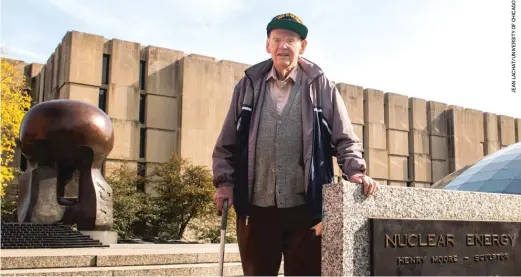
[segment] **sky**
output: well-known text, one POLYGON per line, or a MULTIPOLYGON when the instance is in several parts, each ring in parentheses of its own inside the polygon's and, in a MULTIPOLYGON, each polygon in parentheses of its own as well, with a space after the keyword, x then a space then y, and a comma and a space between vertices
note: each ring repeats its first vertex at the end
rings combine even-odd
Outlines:
POLYGON ((45 63, 67 31, 73 30, 101 35, 108 39, 114 38, 208 56, 252 65, 268 58, 269 54, 265 51, 266 25, 275 15, 291 12, 300 17, 309 29, 307 49, 303 56, 318 64, 331 80, 380 90, 507 116, 521 118, 521 91, 511 92, 511 0, 314 0, 259 1, 245 0, 151 0, 146 1, 128 0, 1 0, 1 40, 4 56, 28 62, 45 63))

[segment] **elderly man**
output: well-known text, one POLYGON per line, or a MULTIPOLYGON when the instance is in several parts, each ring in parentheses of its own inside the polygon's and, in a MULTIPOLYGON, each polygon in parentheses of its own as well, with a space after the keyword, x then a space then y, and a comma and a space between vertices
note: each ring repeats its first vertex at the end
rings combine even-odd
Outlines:
POLYGON ((366 195, 374 194, 377 189, 377 182, 365 175, 366 164, 361 154, 361 141, 354 133, 345 105, 337 89, 318 66, 301 56, 306 50, 308 29, 296 15, 288 13, 277 16, 271 20, 267 26, 266 50, 272 57, 247 69, 244 76, 235 87, 229 109, 214 149, 213 158, 214 183, 217 189, 214 199, 218 210, 222 209, 223 200, 228 199, 229 204, 234 206, 237 216, 237 232, 240 255, 245 276, 262 275, 277 275, 283 255, 285 275, 321 275, 322 186, 334 180, 332 156, 336 157, 345 179, 362 184, 366 195))

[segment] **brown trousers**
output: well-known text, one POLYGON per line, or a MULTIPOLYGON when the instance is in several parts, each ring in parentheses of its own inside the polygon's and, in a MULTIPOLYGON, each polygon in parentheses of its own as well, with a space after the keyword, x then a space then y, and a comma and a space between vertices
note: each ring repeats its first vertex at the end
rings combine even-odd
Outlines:
POLYGON ((284 256, 284 276, 320 276, 321 272, 321 227, 317 233, 313 227, 321 221, 309 219, 305 205, 292 208, 260 207, 253 206, 246 226, 246 218, 237 218, 237 235, 244 276, 278 276, 282 258, 284 256))

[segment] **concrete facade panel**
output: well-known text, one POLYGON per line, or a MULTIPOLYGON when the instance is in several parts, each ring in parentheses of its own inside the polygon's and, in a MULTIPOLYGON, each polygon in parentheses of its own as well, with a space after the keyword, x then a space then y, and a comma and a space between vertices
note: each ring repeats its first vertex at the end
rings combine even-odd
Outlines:
POLYGON ((53 70, 53 66, 54 54, 51 54, 51 55, 46 64, 44 68, 45 72, 44 87, 44 94, 43 98, 45 102, 46 101, 52 100, 57 98, 58 97, 53 94, 52 88, 53 70))
POLYGON ((234 67, 224 63, 217 63, 203 59, 189 57, 185 57, 179 61, 182 72, 183 79, 181 108, 182 112, 181 133, 181 155, 192 160, 195 163, 207 166, 211 169, 212 163, 211 154, 220 131, 230 104, 232 94, 236 83, 235 81, 236 75, 234 67))
POLYGON ((484 154, 487 155, 491 154, 496 151, 500 149, 499 136, 499 126, 498 115, 491 113, 484 113, 484 154))
POLYGON ((396 130, 389 130, 388 128, 387 133, 387 148, 389 152, 389 155, 395 155, 408 156, 409 154, 409 132, 402 131, 396 130))
POLYGON ((409 99, 407 96, 393 93, 386 93, 384 97, 385 101, 385 123, 388 129, 407 131, 409 130, 409 99))
POLYGON ((44 101, 45 80, 45 65, 44 65, 39 75, 38 76, 38 103, 40 103, 44 101))
POLYGON ((40 73, 43 66, 43 64, 36 63, 32 63, 31 65, 30 63, 30 68, 29 77, 33 78, 34 77, 38 76, 39 72, 40 73))
POLYGON ((432 182, 432 175, 431 160, 429 155, 421 154, 411 154, 409 161, 409 168, 411 176, 412 181, 429 183, 432 182))
MULTIPOLYGON (((127 120, 138 120, 139 102, 139 96, 140 92, 139 87, 140 45, 137 43, 128 42, 115 39, 109 42, 110 57, 109 64, 109 85, 107 101, 107 113, 111 118, 127 120), (126 105, 121 105, 121 103, 126 103, 126 105)), ((100 76, 103 74, 100 71, 100 76)))
POLYGON ((370 123, 374 124, 378 124, 385 125, 385 118, 384 113, 385 115, 384 100, 384 93, 381 91, 373 89, 364 89, 364 126, 370 123))
POLYGON ((108 156, 109 159, 124 160, 130 160, 137 161, 139 153, 140 126, 139 122, 117 119, 111 119, 113 124, 114 132, 114 146, 112 152, 108 156))
POLYGON ((448 105, 443 103, 431 101, 427 101, 427 120, 429 133, 432 135, 443 136, 448 136, 448 119, 446 110, 448 105))
POLYGON ((493 141, 498 142, 499 140, 499 136, 498 127, 499 127, 497 115, 492 113, 484 113, 484 140, 487 141, 493 141))
POLYGON ((130 120, 137 121, 139 118, 139 98, 140 96, 139 91, 131 87, 127 87, 115 84, 110 84, 107 93, 107 114, 112 118, 126 120, 130 120), (126 103, 126 105, 121 105, 121 103, 126 103))
POLYGON ((484 155, 489 155, 501 149, 499 142, 500 141, 485 141, 484 146, 484 155))
POLYGON ((177 98, 165 97, 163 96, 147 94, 145 103, 146 107, 145 121, 147 128, 155 128, 169 130, 177 130, 179 127, 179 102, 177 98))
POLYGON ((447 137, 433 136, 429 136, 430 142, 430 151, 431 157, 434 161, 434 159, 441 160, 446 160, 449 158, 449 154, 448 141, 447 137))
POLYGON ((39 88, 40 76, 39 74, 43 66, 43 64, 34 63, 25 66, 25 72, 26 80, 27 84, 30 89, 31 90, 27 93, 30 95, 32 105, 36 104, 40 101, 38 101, 39 97, 39 88))
POLYGON ((366 161, 367 165, 367 174, 373 178, 378 179, 383 179, 387 180, 388 178, 388 150, 372 149, 366 149, 364 153, 364 157, 366 161))
POLYGON ((468 129, 469 131, 474 133, 480 143, 483 143, 485 135, 484 134, 484 119, 483 112, 478 110, 468 109, 465 110, 468 111, 471 116, 473 124, 469 124, 468 129))
POLYGON ((463 134, 471 140, 480 142, 484 142, 484 117, 482 112, 477 110, 469 109, 465 109, 461 113, 457 113, 461 116, 456 119, 455 126, 458 126, 459 124, 463 124, 463 134))
POLYGON ((484 132, 483 115, 481 112, 469 109, 465 109, 457 106, 450 106, 449 111, 451 125, 449 131, 450 131, 449 144, 449 155, 451 164, 450 171, 456 170, 468 164, 476 162, 484 156, 484 148, 483 144, 484 132))
POLYGON ((30 93, 32 105, 34 105, 40 102, 39 100, 40 98, 40 85, 41 79, 39 78, 43 75, 38 75, 34 77, 34 87, 31 87, 31 89, 30 93))
POLYGON ((68 32, 63 38, 61 42, 60 59, 60 67, 58 71, 59 75, 58 76, 58 87, 62 87, 64 83, 69 82, 70 78, 69 79, 70 73, 71 60, 72 40, 72 33, 68 32))
POLYGON ((61 49, 61 45, 58 45, 55 50, 52 63, 53 61, 52 69, 53 73, 52 74, 52 81, 51 88, 55 95, 58 95, 57 91, 59 90, 61 84, 59 84, 59 73, 60 65, 61 49))
POLYGON ((364 125, 364 94, 363 87, 351 85, 343 83, 337 83, 336 86, 346 106, 350 119, 353 124, 357 124, 364 125))
POLYGON ((78 84, 68 83, 61 87, 59 94, 61 99, 69 99, 81 101, 88 103, 98 108, 99 89, 95 87, 78 84))
POLYGON ((427 101, 423 99, 415 98, 409 98, 409 123, 410 129, 420 130, 421 131, 428 132, 427 109, 427 101))
POLYGON ((363 125, 353 124, 354 133, 355 133, 362 142, 362 148, 364 148, 365 150, 364 139, 364 127, 363 125))
POLYGON ((446 161, 432 160, 432 183, 434 183, 440 180, 449 174, 449 165, 448 161, 446 161))
POLYGON ((65 76, 64 82, 71 82, 85 84, 94 86, 98 86, 101 84, 103 51, 104 47, 104 37, 74 31, 70 33, 71 37, 70 56, 70 64, 68 76, 65 76))
POLYGON ((147 162, 159 163, 166 161, 176 152, 177 146, 177 134, 175 131, 171 131, 151 129, 146 129, 146 158, 147 162))
POLYGON ((415 129, 411 129, 409 133, 409 147, 410 153, 423 154, 430 154, 430 147, 429 136, 428 132, 415 129))
POLYGON ((387 138, 386 132, 385 125, 381 124, 371 123, 367 123, 364 127, 364 133, 363 137, 364 141, 364 148, 380 149, 384 150, 387 149, 387 138))
POLYGON ((389 156, 389 165, 388 170, 389 168, 388 178, 389 180, 398 181, 407 181, 409 178, 408 160, 409 158, 408 157, 396 156, 389 156))
POLYGON ((484 149, 483 145, 479 142, 472 141, 465 138, 453 137, 449 139, 450 148, 449 146, 449 152, 450 170, 451 172, 459 169, 469 164, 474 163, 483 158, 484 154, 484 149))
POLYGON ((515 120, 513 117, 504 116, 500 115, 499 117, 498 115, 499 127, 499 137, 500 145, 503 146, 507 146, 515 143, 516 139, 515 120))
POLYGON ((233 80, 234 85, 238 83, 245 75, 245 70, 250 67, 250 65, 242 63, 235 62, 226 60, 222 60, 217 63, 219 64, 223 64, 220 66, 227 68, 231 68, 233 72, 233 80))
POLYGON ((144 49, 145 55, 147 60, 145 85, 146 87, 147 93, 152 94, 176 97, 180 94, 180 89, 181 81, 178 69, 177 61, 181 59, 184 55, 184 52, 157 47, 149 46, 144 49))

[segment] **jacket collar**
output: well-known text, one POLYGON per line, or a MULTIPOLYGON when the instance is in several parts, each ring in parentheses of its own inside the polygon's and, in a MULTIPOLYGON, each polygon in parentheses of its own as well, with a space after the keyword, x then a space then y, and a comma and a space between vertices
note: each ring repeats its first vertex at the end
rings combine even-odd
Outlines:
MULTIPOLYGON (((252 66, 245 70, 245 74, 250 78, 251 78, 254 83, 259 79, 264 77, 271 69, 273 64, 271 57, 270 59, 263 61, 252 66)), ((303 57, 299 57, 298 63, 301 67, 303 72, 307 78, 309 84, 315 79, 323 74, 322 69, 318 65, 303 57)))

